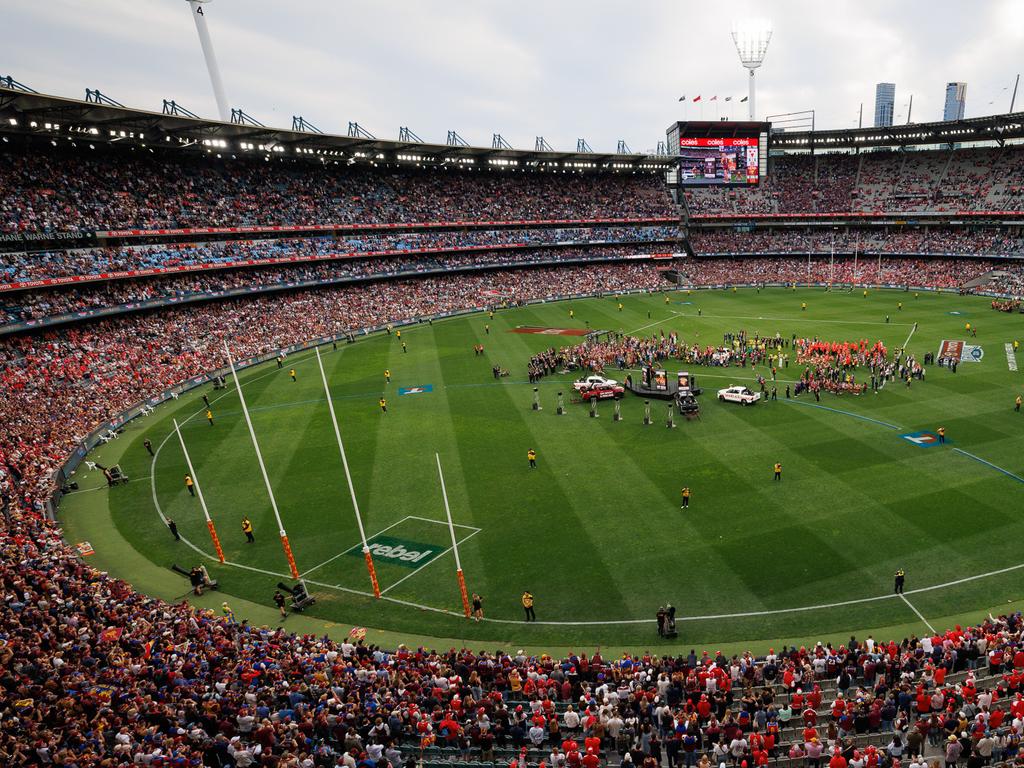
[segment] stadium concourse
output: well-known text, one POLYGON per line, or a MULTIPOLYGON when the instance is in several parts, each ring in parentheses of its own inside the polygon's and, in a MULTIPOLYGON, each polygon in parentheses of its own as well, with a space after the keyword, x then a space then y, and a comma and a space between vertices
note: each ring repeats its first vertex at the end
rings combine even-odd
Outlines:
POLYGON ((1020 761, 1024 715, 1024 624, 1019 613, 917 637, 786 647, 761 656, 572 655, 561 659, 498 651, 393 649, 251 626, 230 614, 162 602, 86 565, 64 541, 54 515, 56 473, 90 431, 136 403, 221 366, 224 341, 242 358, 272 354, 293 343, 461 311, 563 296, 666 289, 669 271, 681 286, 842 282, 946 289, 1020 294, 1019 228, 962 228, 947 220, 928 230, 881 226, 824 235, 810 227, 741 234, 697 226, 699 217, 907 211, 1020 211, 1022 152, 1011 148, 782 158, 765 186, 754 190, 691 192, 675 205, 656 166, 643 172, 433 169, 391 164, 304 162, 145 152, 130 142, 95 149, 12 133, 0 154, 0 275, 4 275, 0 348, 0 464, 2 577, 0 757, 5 765, 118 766, 315 766, 448 768, 459 761, 522 766, 710 765, 865 768, 1020 761), (843 248, 878 260, 826 259, 838 239, 843 248), (681 242, 680 216, 690 216, 689 243, 681 242))

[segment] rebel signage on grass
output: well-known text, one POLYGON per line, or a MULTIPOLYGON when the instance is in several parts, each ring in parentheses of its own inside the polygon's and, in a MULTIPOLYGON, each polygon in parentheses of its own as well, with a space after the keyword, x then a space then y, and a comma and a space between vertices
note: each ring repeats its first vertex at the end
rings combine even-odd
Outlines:
MULTIPOLYGON (((442 548, 413 541, 384 536, 379 536, 368 545, 375 562, 387 562, 406 568, 418 568, 428 563, 441 554, 442 548)), ((357 545, 346 553, 351 556, 363 557, 362 545, 357 545)))

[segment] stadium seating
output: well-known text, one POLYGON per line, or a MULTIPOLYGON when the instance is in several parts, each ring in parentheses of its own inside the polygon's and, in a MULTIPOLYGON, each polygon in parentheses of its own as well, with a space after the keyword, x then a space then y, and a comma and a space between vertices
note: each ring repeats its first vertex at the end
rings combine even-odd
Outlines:
POLYGON ((709 215, 906 212, 1024 211, 1024 185, 1021 181, 1024 164, 1024 148, 1008 145, 1000 148, 954 149, 897 152, 873 151, 853 155, 820 153, 813 156, 785 156, 772 158, 770 176, 757 187, 728 189, 701 187, 688 190, 685 195, 689 213, 698 217, 709 215))

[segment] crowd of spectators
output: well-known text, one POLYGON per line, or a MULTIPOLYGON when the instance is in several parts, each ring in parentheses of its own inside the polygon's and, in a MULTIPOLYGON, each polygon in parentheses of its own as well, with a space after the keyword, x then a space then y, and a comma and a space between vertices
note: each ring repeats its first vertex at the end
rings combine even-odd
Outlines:
POLYGON ((349 165, 345 160, 314 165, 298 160, 203 155, 183 156, 114 146, 94 150, 0 151, 0 233, 88 233, 96 230, 322 224, 656 217, 677 215, 660 175, 558 173, 457 167, 422 169, 349 165))
POLYGON ((792 155, 772 158, 770 174, 756 187, 694 187, 686 191, 686 203, 691 214, 761 214, 887 212, 1024 211, 1024 147, 1007 146, 1002 148, 952 149, 906 152, 865 152, 857 155, 841 154, 792 155))
POLYGON ((72 249, 40 252, 0 252, 0 282, 14 282, 141 270, 207 266, 230 262, 291 258, 314 259, 336 259, 361 255, 483 248, 530 248, 556 244, 602 242, 626 243, 671 242, 679 237, 676 227, 626 227, 484 230, 445 232, 428 231, 415 233, 253 240, 72 249))
POLYGON ((253 269, 223 269, 210 272, 176 274, 168 276, 67 285, 34 290, 0 293, 0 325, 156 300, 194 300, 234 290, 262 291, 282 289, 302 283, 324 283, 387 277, 396 275, 471 269, 494 269, 526 264, 557 264, 561 262, 582 260, 599 262, 659 251, 658 245, 642 244, 633 246, 594 246, 586 248, 560 247, 556 249, 499 251, 469 254, 429 255, 405 257, 349 259, 253 269))
POLYGON ((912 286, 951 289, 959 289, 974 278, 1001 266, 1000 262, 982 259, 947 259, 877 258, 866 259, 818 257, 806 258, 780 256, 773 257, 719 258, 710 257, 680 260, 676 265, 684 283, 696 286, 724 286, 736 284, 777 283, 785 284, 818 283, 912 286))
POLYGON ((871 255, 888 254, 911 255, 980 255, 1007 256, 1024 254, 1024 237, 996 228, 962 228, 936 226, 908 229, 848 228, 838 231, 822 228, 787 228, 759 229, 749 232, 740 232, 730 229, 690 229, 689 240, 697 254, 832 253, 871 255))

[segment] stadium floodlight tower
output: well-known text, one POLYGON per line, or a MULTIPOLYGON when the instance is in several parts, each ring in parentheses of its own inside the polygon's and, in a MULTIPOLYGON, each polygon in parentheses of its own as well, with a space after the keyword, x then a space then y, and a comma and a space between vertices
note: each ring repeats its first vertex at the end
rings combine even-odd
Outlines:
POLYGON ((762 20, 747 20, 733 26, 732 37, 742 65, 749 70, 749 83, 748 106, 750 121, 756 121, 755 96, 755 72, 763 63, 772 34, 772 28, 770 22, 762 20))
POLYGON ((204 6, 208 5, 211 0, 186 0, 190 6, 197 31, 221 120, 227 123, 230 119, 230 112, 208 28, 204 6))

